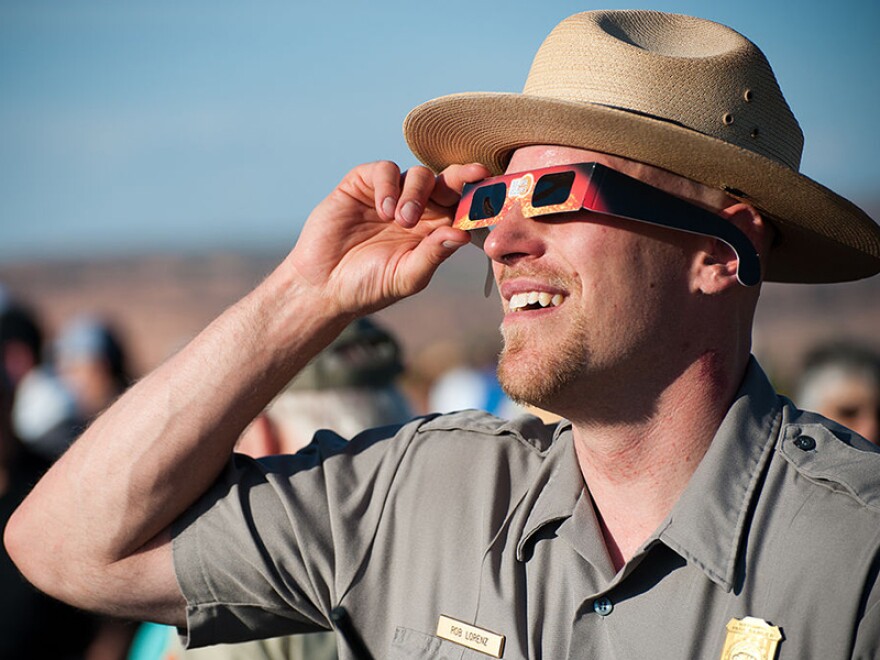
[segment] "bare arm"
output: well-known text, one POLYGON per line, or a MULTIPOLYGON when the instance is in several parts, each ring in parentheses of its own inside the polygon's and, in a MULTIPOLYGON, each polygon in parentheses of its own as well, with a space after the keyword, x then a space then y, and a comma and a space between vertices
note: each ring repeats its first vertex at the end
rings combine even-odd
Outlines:
POLYGON ((209 487, 226 463, 239 434, 284 384, 356 316, 375 311, 424 288, 439 265, 469 239, 465 233, 450 227, 452 210, 463 182, 487 176, 486 169, 476 165, 451 168, 437 179, 426 168, 415 168, 402 177, 394 164, 385 162, 356 167, 311 214, 293 251, 261 285, 215 320, 192 343, 136 385, 102 415, 44 477, 8 523, 4 540, 13 559, 28 579, 49 594, 81 607, 120 616, 184 624, 184 602, 173 572, 168 526, 209 487))

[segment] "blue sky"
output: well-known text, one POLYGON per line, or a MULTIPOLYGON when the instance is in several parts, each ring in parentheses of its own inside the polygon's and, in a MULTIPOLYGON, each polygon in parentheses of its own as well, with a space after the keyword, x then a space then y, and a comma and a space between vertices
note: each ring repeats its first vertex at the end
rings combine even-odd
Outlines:
MULTIPOLYGON (((312 3, 155 0, 148 2, 1 0, 0 5, 0 262, 39 257, 105 255, 156 249, 265 248, 280 250, 291 247, 306 214, 354 164, 387 157, 406 167, 415 164, 401 135, 401 119, 416 104, 442 94, 463 91, 519 91, 540 41, 564 16, 592 8, 632 8, 632 3, 579 3, 548 0, 359 2, 354 0, 312 3)), ((807 138, 801 171, 863 206, 876 202, 880 183, 878 109, 880 105, 880 3, 865 1, 778 3, 741 0, 737 2, 641 2, 638 7, 694 14, 723 22, 752 38, 766 53, 807 138)))

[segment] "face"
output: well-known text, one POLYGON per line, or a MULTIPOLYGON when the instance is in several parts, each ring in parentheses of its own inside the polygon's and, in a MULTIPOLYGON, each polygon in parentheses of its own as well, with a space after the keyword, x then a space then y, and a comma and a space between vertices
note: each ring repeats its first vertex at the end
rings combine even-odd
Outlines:
POLYGON ((850 428, 875 444, 880 444, 880 386, 870 378, 862 375, 852 374, 848 377, 839 379, 833 388, 829 389, 817 410, 821 414, 850 428))
POLYGON ((120 393, 119 388, 112 377, 109 366, 105 360, 97 358, 75 357, 66 357, 58 361, 58 368, 60 377, 74 395, 80 414, 86 418, 90 418, 105 408, 120 393))
MULTIPOLYGON (((571 418, 584 398, 606 393, 612 385, 643 378, 681 348, 687 316, 688 274, 698 238, 681 232, 582 211, 527 220, 515 208, 490 233, 483 248, 492 261, 505 312, 502 328, 504 346, 499 364, 499 380, 512 398, 571 418)), ((507 172, 515 172, 563 164, 596 161, 656 185, 638 164, 597 153, 572 148, 533 146, 516 151, 507 172)))

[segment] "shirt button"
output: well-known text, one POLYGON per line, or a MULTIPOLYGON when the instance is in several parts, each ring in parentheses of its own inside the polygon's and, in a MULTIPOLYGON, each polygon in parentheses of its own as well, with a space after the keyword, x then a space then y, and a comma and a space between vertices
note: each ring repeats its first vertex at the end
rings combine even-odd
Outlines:
POLYGON ((603 597, 594 601, 593 608, 596 613, 603 617, 609 615, 613 610, 613 604, 611 600, 607 597, 603 597))
POLYGON ((795 446, 803 451, 813 451, 816 447, 816 442, 814 438, 805 435, 801 435, 794 439, 795 446))

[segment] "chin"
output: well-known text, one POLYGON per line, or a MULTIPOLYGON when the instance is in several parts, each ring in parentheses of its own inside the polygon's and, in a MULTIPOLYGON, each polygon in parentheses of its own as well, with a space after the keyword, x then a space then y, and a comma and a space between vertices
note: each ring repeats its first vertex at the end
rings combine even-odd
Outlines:
POLYGON ((506 394, 519 405, 530 406, 552 411, 580 374, 579 363, 566 360, 564 356, 547 351, 542 352, 537 350, 523 351, 511 351, 505 347, 499 359, 498 372, 498 380, 506 394))

